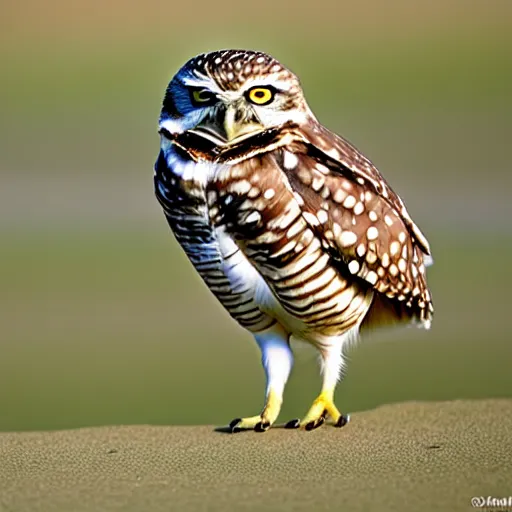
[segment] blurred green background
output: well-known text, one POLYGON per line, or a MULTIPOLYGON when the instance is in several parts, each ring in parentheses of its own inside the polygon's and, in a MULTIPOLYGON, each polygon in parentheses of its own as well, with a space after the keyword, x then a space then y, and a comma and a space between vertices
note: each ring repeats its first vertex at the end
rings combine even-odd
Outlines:
MULTIPOLYGON (((351 350, 347 376, 336 392, 339 407, 350 412, 396 401, 512 396, 512 330, 509 323, 512 251, 510 146, 512 103, 512 1, 411 1, 235 2, 94 1, 6 1, 0 7, 1 96, 0 121, 0 430, 52 429, 107 424, 225 424, 234 417, 258 412, 265 385, 257 349, 249 336, 229 318, 195 274, 169 232, 152 192, 152 167, 158 151, 157 121, 161 99, 168 80, 189 57, 204 51, 232 47, 260 49, 271 53, 300 76, 310 105, 323 123, 347 137, 373 160, 407 204, 412 215, 431 241, 436 264, 428 272, 437 311, 431 332, 410 329, 380 332, 351 350)), ((308 347, 298 347, 281 420, 303 415, 320 387, 316 357, 308 347)))

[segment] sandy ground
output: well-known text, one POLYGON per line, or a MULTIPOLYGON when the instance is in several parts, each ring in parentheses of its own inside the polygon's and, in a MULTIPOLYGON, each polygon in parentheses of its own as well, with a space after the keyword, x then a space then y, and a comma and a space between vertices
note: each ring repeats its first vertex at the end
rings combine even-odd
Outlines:
POLYGON ((391 511, 472 510, 470 499, 474 496, 507 496, 512 493, 512 400, 497 400, 399 404, 353 415, 350 425, 340 431, 328 426, 313 432, 291 431, 276 428, 264 434, 250 432, 231 435, 216 431, 212 426, 184 427, 127 426, 82 429, 67 431, 0 434, 0 511, 66 511, 273 510, 315 511, 328 510, 368 510, 391 511))

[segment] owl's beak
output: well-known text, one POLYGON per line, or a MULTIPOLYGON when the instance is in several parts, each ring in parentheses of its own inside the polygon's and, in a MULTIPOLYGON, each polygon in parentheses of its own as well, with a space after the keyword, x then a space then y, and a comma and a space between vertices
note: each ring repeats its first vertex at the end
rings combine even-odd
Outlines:
POLYGON ((257 132, 260 132, 263 128, 261 124, 244 120, 246 117, 245 112, 240 111, 240 107, 228 106, 225 114, 223 126, 227 139, 228 144, 230 144, 238 141, 257 132))
POLYGON ((190 131, 195 133, 213 142, 218 145, 226 146, 239 141, 255 133, 259 132, 263 129, 262 125, 256 122, 246 120, 246 113, 241 109, 244 107, 238 107, 233 105, 229 105, 222 111, 223 115, 218 115, 213 119, 207 119, 190 131))

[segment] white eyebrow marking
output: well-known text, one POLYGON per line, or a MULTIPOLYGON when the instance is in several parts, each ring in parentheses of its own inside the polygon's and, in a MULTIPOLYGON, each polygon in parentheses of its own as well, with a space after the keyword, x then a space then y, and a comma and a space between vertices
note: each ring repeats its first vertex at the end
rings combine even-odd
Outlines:
POLYGON ((293 83, 289 81, 282 80, 282 75, 279 73, 272 73, 264 77, 248 78, 244 85, 244 91, 252 87, 257 86, 264 86, 271 85, 282 91, 289 91, 293 87, 293 83))
POLYGON ((219 94, 223 92, 218 86, 215 81, 206 76, 202 75, 195 77, 189 75, 183 78, 183 85, 190 87, 201 87, 205 88, 209 90, 215 94, 219 94))

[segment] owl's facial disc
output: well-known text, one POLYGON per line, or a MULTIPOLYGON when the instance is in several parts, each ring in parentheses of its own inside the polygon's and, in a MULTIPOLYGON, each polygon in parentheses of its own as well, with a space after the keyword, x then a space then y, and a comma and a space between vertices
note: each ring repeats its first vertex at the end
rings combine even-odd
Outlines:
MULTIPOLYGON (((267 86, 254 86, 241 91, 226 91, 217 95, 215 100, 210 99, 214 93, 203 91, 204 100, 212 102, 210 109, 201 120, 191 131, 223 145, 227 145, 238 142, 242 139, 263 131, 268 127, 269 119, 262 110, 268 108, 279 92, 276 88, 269 85, 267 86)), ((198 94, 195 90, 192 95, 197 96, 198 94)), ((198 107, 201 103, 196 103, 198 107)))
POLYGON ((227 50, 199 55, 184 65, 171 82, 167 90, 160 120, 160 127, 174 134, 178 134, 189 131, 207 139, 217 145, 227 146, 272 128, 279 127, 291 121, 298 124, 310 121, 313 116, 305 101, 297 77, 271 57, 260 52, 233 50, 227 50))

